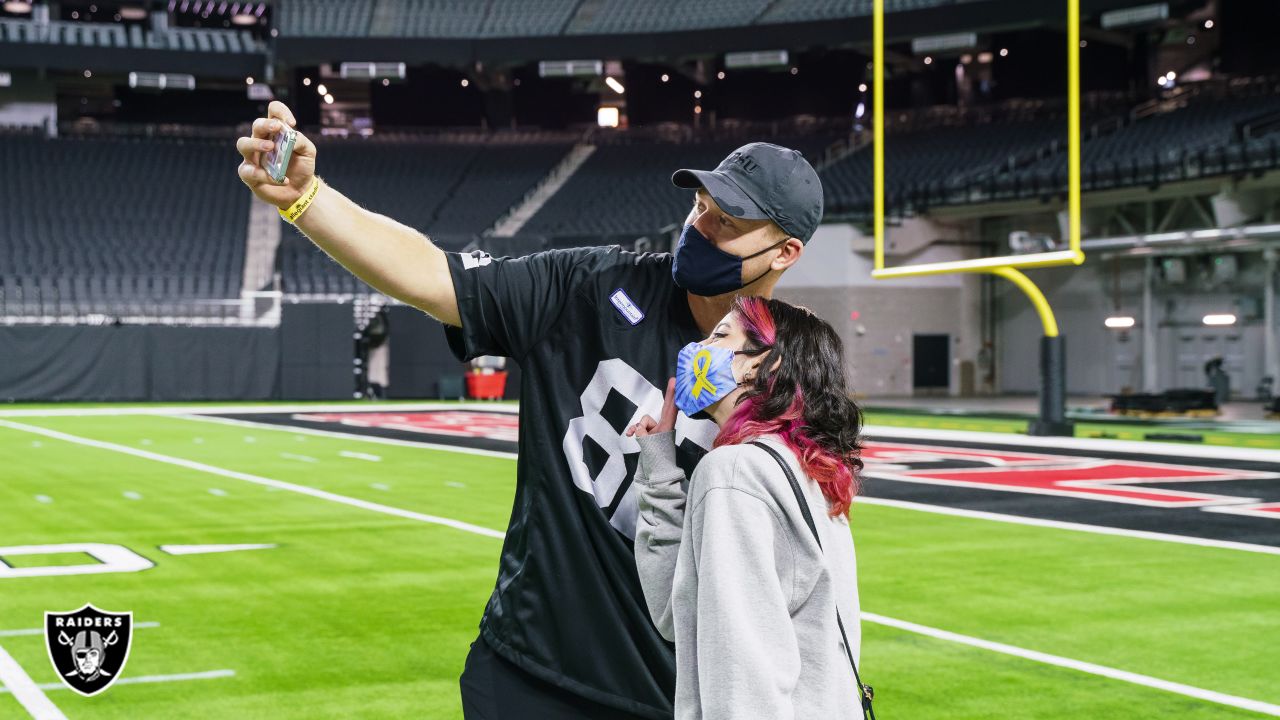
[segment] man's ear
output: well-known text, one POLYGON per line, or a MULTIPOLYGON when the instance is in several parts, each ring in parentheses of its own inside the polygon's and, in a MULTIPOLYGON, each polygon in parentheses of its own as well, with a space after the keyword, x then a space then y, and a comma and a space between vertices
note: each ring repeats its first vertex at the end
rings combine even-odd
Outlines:
POLYGON ((802 255, 804 246, 802 242, 797 238, 792 237, 788 237, 786 244, 783 245, 784 248, 790 248, 792 253, 785 253, 778 259, 783 259, 790 255, 791 259, 783 269, 784 270, 797 262, 802 255))

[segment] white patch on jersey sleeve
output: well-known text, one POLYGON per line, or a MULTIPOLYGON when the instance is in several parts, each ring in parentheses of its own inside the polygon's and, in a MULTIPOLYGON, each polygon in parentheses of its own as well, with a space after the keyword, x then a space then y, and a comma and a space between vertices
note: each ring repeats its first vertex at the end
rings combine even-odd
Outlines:
POLYGON ((482 250, 476 250, 469 253, 462 254, 461 257, 464 269, 471 269, 492 263, 492 256, 482 250))

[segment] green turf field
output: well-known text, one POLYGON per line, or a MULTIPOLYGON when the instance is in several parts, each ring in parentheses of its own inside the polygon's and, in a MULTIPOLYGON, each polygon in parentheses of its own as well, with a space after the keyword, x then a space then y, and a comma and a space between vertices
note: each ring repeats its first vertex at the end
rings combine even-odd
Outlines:
MULTIPOLYGON (((516 463, 509 459, 161 416, 9 418, 21 423, 253 477, 228 477, 197 468, 0 426, 0 546, 95 542, 121 545, 156 564, 143 572, 0 579, 0 644, 38 684, 58 683, 39 635, 11 632, 41 627, 44 610, 69 611, 89 602, 112 611, 132 610, 139 627, 122 681, 94 699, 51 687, 44 692, 68 718, 236 718, 461 717, 457 678, 496 574, 500 541, 490 536, 301 493, 308 488, 392 508, 502 530, 509 515, 516 463), (266 543, 276 548, 216 554, 168 556, 159 545, 266 543), (126 683, 129 679, 211 672, 206 677, 126 683), (298 488, 263 486, 252 479, 297 484, 298 488)), ((863 504, 852 515, 864 612, 1271 704, 1280 704, 1280 556, 1035 527, 863 504)), ((1261 718, 1263 714, 864 621, 863 678, 875 685, 880 718, 1261 718)), ((0 693, 0 718, 29 716, 10 693, 0 693)), ((82 558, 13 558, 14 566, 80 562, 82 558)))

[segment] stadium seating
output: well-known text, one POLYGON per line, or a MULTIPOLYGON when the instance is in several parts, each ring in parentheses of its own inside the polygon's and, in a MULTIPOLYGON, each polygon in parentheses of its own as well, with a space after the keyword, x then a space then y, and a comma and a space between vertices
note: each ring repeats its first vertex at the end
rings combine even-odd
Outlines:
MULTIPOLYGON (((644 33, 838 19, 871 14, 872 0, 706 0, 696 3, 665 0, 473 0, 279 0, 276 21, 283 37, 449 37, 454 38, 547 36, 597 34, 644 33)), ((888 13, 976 1, 972 0, 885 0, 888 13)))
MULTIPOLYGON (((318 139, 318 152, 324 159, 324 178, 360 205, 428 234, 435 243, 447 249, 459 249, 490 226, 556 165, 572 145, 567 140, 540 139, 536 133, 524 138, 499 135, 449 139, 403 138, 395 141, 360 139, 318 139)), ((284 291, 305 294, 352 293, 365 291, 363 285, 297 232, 286 228, 278 256, 284 291)))
MULTIPOLYGON (((1065 118, 1054 117, 992 124, 979 122, 958 127, 918 127, 896 133, 891 126, 886 143, 886 204, 891 212, 919 212, 931 205, 1027 198, 1065 192, 1067 183, 1065 118)), ((1094 113, 1082 146, 1082 183, 1085 190, 1157 184, 1201 176, 1275 167, 1280 160, 1280 137, 1274 134, 1244 139, 1241 126, 1258 118, 1280 119, 1280 97, 1274 94, 1221 98, 1205 95, 1131 121, 1124 112, 1094 113)), ((869 212, 872 196, 872 147, 868 145, 821 170, 830 210, 855 216, 869 212)))
MULTIPOLYGON (((902 133, 891 133, 886 139, 886 198, 891 207, 901 204, 912 191, 924 186, 945 187, 984 169, 997 167, 1027 150, 1048 145, 1065 134, 1065 120, 1042 119, 1006 123, 920 129, 902 133)), ((869 145, 821 171, 828 203, 833 209, 852 210, 868 208, 873 197, 872 153, 869 145)))
MULTIPOLYGON (((713 168, 731 151, 748 141, 742 139, 695 142, 627 141, 621 138, 613 144, 603 144, 523 228, 522 232, 552 236, 559 235, 635 236, 651 233, 669 225, 682 223, 691 205, 691 194, 670 184, 671 173, 682 167, 713 168)), ((802 137, 769 137, 771 142, 799 149, 812 163, 832 138, 822 134, 802 137)))
MULTIPOLYGON (((1199 164, 1225 160, 1229 154, 1237 154, 1243 163, 1246 153, 1266 153, 1275 151, 1276 138, 1259 138, 1246 143, 1239 133, 1239 125, 1253 118, 1280 113, 1280 96, 1264 95, 1239 98, 1194 98, 1184 107, 1148 116, 1126 124, 1115 131, 1087 139, 1082 147, 1083 185, 1088 190, 1180 180, 1203 169, 1214 173, 1214 168, 1200 168, 1199 164)), ((1016 171, 995 178, 995 188, 1002 194, 1026 195, 1060 191, 1066 186, 1067 166, 1066 154, 1060 152, 1016 171)))
POLYGON ((0 165, 23 181, 11 183, 0 198, 0 300, 4 314, 51 315, 114 311, 127 298, 129 314, 166 314, 193 300, 238 297, 241 281, 249 195, 236 182, 228 182, 227 141, 183 139, 49 139, 17 135, 0 137, 0 165))
POLYGON ((630 0, 602 0, 594 5, 592 14, 579 13, 566 30, 566 34, 608 34, 646 32, 658 32, 747 25, 769 5, 768 0, 708 0, 692 3, 675 0, 651 0, 647 2, 634 2, 630 0))

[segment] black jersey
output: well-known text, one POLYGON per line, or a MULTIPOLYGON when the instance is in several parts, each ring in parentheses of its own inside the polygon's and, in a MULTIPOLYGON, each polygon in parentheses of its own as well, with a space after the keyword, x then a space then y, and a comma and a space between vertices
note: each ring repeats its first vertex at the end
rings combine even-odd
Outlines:
MULTIPOLYGON (((550 250, 518 258, 495 258, 483 252, 447 253, 462 327, 445 326, 450 349, 462 361, 486 354, 512 357, 521 367, 517 488, 495 588, 480 624, 481 635, 496 651, 532 674, 595 701, 647 717, 670 718, 675 684, 674 650, 652 625, 636 569, 633 546, 638 510, 636 490, 632 485, 640 448, 624 431, 646 414, 660 418, 666 385, 681 346, 701 338, 683 290, 673 283, 671 254, 635 253, 611 246, 550 250)), ((688 475, 712 444, 718 428, 708 419, 693 420, 680 412, 675 430, 679 463, 688 475)))

